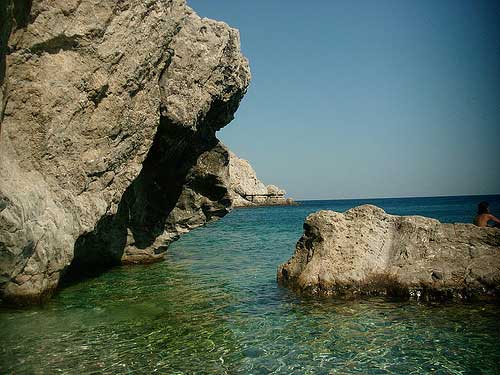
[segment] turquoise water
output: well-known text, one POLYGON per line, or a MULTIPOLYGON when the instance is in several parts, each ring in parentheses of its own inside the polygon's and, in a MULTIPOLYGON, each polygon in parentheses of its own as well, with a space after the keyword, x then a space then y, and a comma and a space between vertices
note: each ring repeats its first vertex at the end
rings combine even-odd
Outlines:
MULTIPOLYGON (((307 214, 322 209, 343 210, 368 201, 310 201, 296 207, 271 207, 236 210, 221 220, 193 231, 171 246, 165 262, 147 266, 118 267, 100 276, 63 289, 46 306, 26 309, 0 309, 0 374, 343 374, 500 374, 500 306, 492 304, 427 304, 392 301, 376 298, 353 301, 340 301, 299 297, 276 285, 276 266, 291 257, 296 242, 302 233, 302 223, 307 214)), ((394 214, 418 214, 435 217, 447 222, 471 222, 478 200, 489 199, 493 211, 500 212, 500 196, 369 200, 394 214)))

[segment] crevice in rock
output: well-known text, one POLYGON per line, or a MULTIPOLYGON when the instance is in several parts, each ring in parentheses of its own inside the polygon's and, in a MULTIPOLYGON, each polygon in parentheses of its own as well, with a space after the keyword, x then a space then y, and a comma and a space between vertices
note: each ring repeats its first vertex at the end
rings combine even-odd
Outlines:
POLYGON ((93 102, 95 107, 99 105, 102 100, 108 96, 109 85, 107 84, 106 84, 101 87, 100 88, 89 93, 88 98, 93 102))
POLYGON ((79 45, 79 41, 77 37, 71 36, 67 36, 63 34, 54 37, 41 43, 35 44, 30 48, 30 52, 34 54, 39 55, 43 53, 54 54, 58 53, 62 50, 64 51, 68 50, 72 50, 76 49, 79 45))
POLYGON ((0 193, 0 212, 1 212, 11 204, 10 200, 1 192, 0 193))
POLYGON ((7 51, 7 47, 8 41, 10 35, 12 24, 12 14, 11 16, 12 9, 11 4, 7 1, 2 1, 0 4, 0 86, 4 83, 6 71, 6 64, 5 55, 7 51))
POLYGON ((12 30, 24 28, 31 22, 31 16, 32 0, 2 0, 0 4, 0 90, 4 91, 0 93, 0 107, 0 128, 3 117, 3 112, 7 96, 6 88, 2 87, 6 79, 7 71, 6 60, 6 56, 8 53, 8 41, 12 30))
POLYGON ((8 98, 8 84, 7 71, 6 56, 8 52, 8 41, 12 29, 24 27, 28 20, 31 7, 31 0, 2 0, 0 3, 0 134, 4 113, 8 98))
POLYGON ((32 21, 31 16, 32 0, 13 0, 13 14, 16 24, 16 29, 24 28, 32 21))

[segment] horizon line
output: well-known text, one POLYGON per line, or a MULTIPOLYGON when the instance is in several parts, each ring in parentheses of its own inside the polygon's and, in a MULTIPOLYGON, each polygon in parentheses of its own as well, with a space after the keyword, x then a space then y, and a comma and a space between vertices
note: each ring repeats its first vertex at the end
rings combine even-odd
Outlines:
POLYGON ((348 198, 316 198, 306 199, 302 198, 298 199, 293 199, 298 202, 303 201, 311 201, 334 200, 359 200, 382 199, 401 199, 424 198, 434 198, 457 197, 470 197, 491 196, 495 196, 500 195, 500 193, 495 193, 491 194, 468 194, 446 195, 422 196, 407 196, 385 197, 370 197, 348 198))

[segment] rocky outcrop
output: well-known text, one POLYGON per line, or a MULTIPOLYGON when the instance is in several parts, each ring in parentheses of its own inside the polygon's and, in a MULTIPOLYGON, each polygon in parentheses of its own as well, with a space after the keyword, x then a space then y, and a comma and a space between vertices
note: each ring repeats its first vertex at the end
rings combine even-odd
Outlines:
POLYGON ((293 205, 296 203, 290 198, 285 197, 286 192, 274 185, 266 185, 258 179, 255 171, 247 160, 242 159, 230 151, 229 156, 229 175, 230 179, 229 185, 234 207, 247 207, 273 205, 293 205))
POLYGON ((5 106, 0 136, 0 299, 17 302, 36 302, 42 300, 56 288, 62 278, 72 278, 117 264, 155 261, 162 258, 167 245, 180 234, 228 212, 231 205, 229 183, 229 152, 215 137, 215 132, 230 122, 249 83, 250 75, 247 61, 240 52, 238 31, 221 22, 200 18, 181 0, 101 0, 47 0, 19 1, 8 0, 1 5, 1 66, 0 88, 8 87, 1 99, 5 106), (10 32, 8 47, 3 46, 10 32))
POLYGON ((470 224, 444 224, 434 219, 417 216, 392 216, 375 206, 364 205, 342 213, 330 211, 319 211, 308 216, 304 224, 304 234, 297 244, 294 256, 278 268, 277 278, 279 283, 304 294, 319 295, 348 296, 381 294, 430 299, 467 298, 478 296, 498 297, 500 293, 500 228, 480 228, 470 224))

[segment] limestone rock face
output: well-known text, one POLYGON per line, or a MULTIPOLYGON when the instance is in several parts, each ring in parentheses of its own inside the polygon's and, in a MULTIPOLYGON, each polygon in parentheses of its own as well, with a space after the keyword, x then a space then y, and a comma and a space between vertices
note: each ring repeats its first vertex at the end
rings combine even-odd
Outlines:
POLYGON ((431 299, 466 298, 477 296, 500 296, 500 228, 480 228, 470 224, 444 224, 434 219, 417 216, 392 216, 375 206, 363 205, 342 213, 327 211, 319 211, 308 216, 304 224, 304 234, 297 244, 294 256, 278 268, 277 278, 279 283, 304 294, 346 296, 382 294, 431 299))
POLYGON ((234 207, 246 207, 270 205, 292 205, 296 203, 290 198, 285 198, 286 191, 274 185, 266 185, 259 180, 255 171, 248 161, 240 158, 232 152, 229 152, 229 185, 234 207))
POLYGON ((228 150, 215 138, 215 132, 231 121, 250 80, 248 62, 240 52, 238 31, 221 22, 200 18, 181 0, 32 0, 6 0, 0 7, 0 90, 1 118, 0 139, 0 299, 18 302, 40 301, 56 288, 60 279, 115 264, 154 261, 162 257, 167 245, 180 234, 228 212, 230 207, 228 150))

